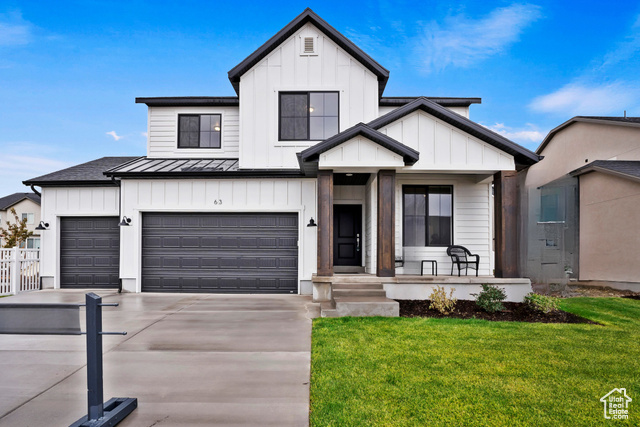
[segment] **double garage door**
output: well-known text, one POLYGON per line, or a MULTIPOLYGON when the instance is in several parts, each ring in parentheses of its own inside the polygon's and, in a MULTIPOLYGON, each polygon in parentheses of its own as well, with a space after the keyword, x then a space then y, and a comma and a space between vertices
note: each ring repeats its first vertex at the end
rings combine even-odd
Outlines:
MULTIPOLYGON (((284 213, 237 213, 229 214, 175 213, 144 213, 142 228, 142 291, 151 292, 252 293, 297 293, 298 273, 298 214, 284 213)), ((99 217, 81 218, 61 218, 61 282, 63 288, 112 288, 118 286, 119 234, 118 219, 114 217, 99 217)))
POLYGON ((143 217, 142 240, 142 291, 162 292, 255 293, 297 293, 298 263, 298 214, 282 213, 236 213, 230 214, 170 213, 145 213, 143 217))

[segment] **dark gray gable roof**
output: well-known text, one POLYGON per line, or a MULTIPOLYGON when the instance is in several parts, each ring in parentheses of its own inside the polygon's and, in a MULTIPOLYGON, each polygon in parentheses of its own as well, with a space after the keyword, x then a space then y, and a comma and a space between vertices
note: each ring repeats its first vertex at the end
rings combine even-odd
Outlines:
POLYGON ((374 129, 379 129, 398 120, 403 117, 419 109, 475 137, 501 150, 514 156, 516 164, 527 166, 537 163, 540 159, 538 155, 479 124, 472 121, 465 117, 453 112, 433 101, 424 97, 420 97, 415 100, 384 115, 368 123, 369 126, 374 129))
POLYGON ((135 99, 135 103, 143 103, 149 106, 168 106, 172 107, 181 106, 199 106, 216 107, 239 106, 239 98, 231 96, 205 97, 207 96, 193 96, 189 97, 139 97, 135 99))
POLYGON ((16 193, 0 198, 0 211, 6 210, 12 206, 23 200, 27 199, 31 200, 39 205, 41 204, 41 197, 34 193, 16 193))
MULTIPOLYGON (((440 105, 447 107, 468 107, 472 104, 481 104, 481 98, 471 98, 449 97, 425 97, 428 99, 440 105)), ((382 97, 379 101, 379 106, 390 107, 397 107, 402 106, 414 101, 421 97, 382 97)))
POLYGON ((381 97, 389 76, 389 72, 352 42, 325 21, 309 8, 307 8, 299 15, 244 60, 227 73, 234 88, 239 95, 239 85, 241 76, 245 73, 265 57, 299 29, 307 23, 311 23, 326 35, 339 46, 361 63, 375 75, 378 77, 379 91, 381 97))
POLYGON ((320 154, 325 152, 357 136, 363 136, 372 141, 393 152, 402 156, 406 165, 413 165, 419 160, 419 153, 415 150, 376 130, 363 123, 358 124, 323 141, 305 150, 298 154, 299 161, 306 162, 317 160, 320 154))
POLYGON ((111 168, 103 173, 107 176, 113 177, 142 179, 153 178, 230 178, 297 177, 304 176, 299 170, 274 170, 238 169, 238 158, 217 159, 193 158, 180 159, 172 158, 154 158, 140 157, 130 162, 111 168))
POLYGON ((593 116, 575 116, 550 131, 548 135, 544 139, 536 151, 537 154, 540 154, 558 132, 577 122, 601 124, 620 125, 625 126, 640 127, 640 117, 615 117, 593 116))
POLYGON ((140 157, 104 157, 99 159, 71 167, 22 182, 26 185, 49 186, 103 186, 116 185, 112 180, 104 175, 105 171, 118 165, 126 163, 139 158, 140 157))
POLYGON ((591 172, 597 171, 614 175, 629 179, 640 181, 640 161, 604 160, 596 160, 569 173, 572 176, 579 176, 591 172))

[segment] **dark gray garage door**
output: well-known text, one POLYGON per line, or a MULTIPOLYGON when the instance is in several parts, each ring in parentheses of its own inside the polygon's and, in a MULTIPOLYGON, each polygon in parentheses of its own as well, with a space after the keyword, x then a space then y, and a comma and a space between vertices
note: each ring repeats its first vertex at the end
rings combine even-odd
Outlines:
POLYGON ((61 228, 60 262, 61 288, 117 288, 119 284, 119 230, 117 217, 63 217, 60 221, 61 228))
POLYGON ((161 292, 251 293, 297 293, 298 235, 298 214, 281 213, 192 214, 145 213, 143 217, 142 244, 142 291, 161 292))

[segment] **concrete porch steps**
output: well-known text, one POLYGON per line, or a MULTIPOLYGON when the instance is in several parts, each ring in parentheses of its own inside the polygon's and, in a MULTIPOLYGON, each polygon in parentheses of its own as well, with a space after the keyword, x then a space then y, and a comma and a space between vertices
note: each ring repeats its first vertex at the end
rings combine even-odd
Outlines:
POLYGON ((386 298, 386 292, 381 283, 373 283, 362 280, 363 278, 351 276, 335 280, 332 284, 332 301, 321 303, 321 317, 333 317, 354 316, 358 317, 367 316, 376 316, 395 317, 399 316, 399 305, 396 301, 386 298))

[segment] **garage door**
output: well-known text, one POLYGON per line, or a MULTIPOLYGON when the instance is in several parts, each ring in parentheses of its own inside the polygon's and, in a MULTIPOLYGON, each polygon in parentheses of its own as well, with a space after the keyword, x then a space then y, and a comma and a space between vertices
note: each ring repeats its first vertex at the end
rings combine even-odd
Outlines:
POLYGON ((146 213, 143 217, 142 244, 142 291, 161 292, 251 293, 297 293, 298 237, 298 214, 282 213, 190 214, 146 213))
POLYGON ((62 288, 117 288, 119 284, 119 229, 117 217, 63 217, 60 221, 60 271, 62 288))

